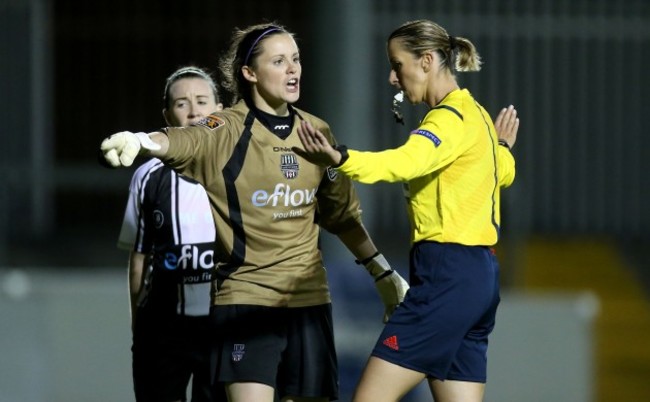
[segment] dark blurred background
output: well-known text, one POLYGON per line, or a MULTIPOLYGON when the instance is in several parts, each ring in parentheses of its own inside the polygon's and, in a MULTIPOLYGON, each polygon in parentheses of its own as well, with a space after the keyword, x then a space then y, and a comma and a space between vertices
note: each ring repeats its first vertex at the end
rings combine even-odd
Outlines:
MULTIPOLYGON (((400 145, 408 129, 394 124, 388 111, 393 92, 387 83, 388 67, 385 55, 385 38, 390 31, 409 18, 431 18, 446 27, 451 34, 469 37, 476 45, 485 62, 482 73, 460 74, 461 85, 467 86, 492 114, 512 102, 518 109, 523 123, 515 151, 518 161, 518 181, 505 195, 503 237, 598 235, 629 244, 647 240, 650 221, 648 170, 650 141, 642 124, 647 108, 650 4, 644 1, 455 1, 451 2, 327 1, 126 1, 4 0, 0 1, 0 71, 4 183, 0 204, 2 208, 0 261, 7 265, 32 265, 105 266, 119 262, 114 254, 96 255, 117 232, 130 171, 108 171, 96 164, 98 143, 107 135, 122 130, 154 130, 163 124, 161 97, 165 77, 177 67, 192 63, 215 71, 233 28, 276 19, 298 34, 304 67, 300 106, 328 119, 340 140, 357 148, 378 149, 400 145)), ((391 237, 395 229, 404 230, 403 204, 397 186, 359 187, 370 205, 366 215, 377 237, 391 237)), ((423 111, 416 108, 406 114, 413 126, 423 111)))
POLYGON ((10 123, 2 130, 8 152, 2 163, 9 177, 2 199, 2 262, 9 265, 108 266, 124 262, 123 255, 113 248, 120 224, 132 169, 113 171, 101 168, 97 163, 98 145, 103 137, 121 130, 152 131, 164 125, 162 114, 162 92, 166 77, 179 66, 194 64, 215 72, 218 58, 226 49, 232 29, 267 20, 279 19, 302 37, 308 23, 307 3, 298 1, 253 2, 187 1, 118 1, 14 1, 4 5, 0 12, 2 58, 1 69, 3 121, 10 123))
MULTIPOLYGON (((162 126, 162 91, 165 78, 177 68, 190 63, 214 71, 233 29, 264 21, 279 21, 297 34, 303 62, 302 92, 298 106, 328 120, 339 141, 353 148, 375 150, 398 146, 427 110, 405 105, 406 126, 395 124, 389 111, 394 90, 387 83, 389 68, 385 54, 385 38, 397 26, 410 19, 429 18, 443 25, 451 35, 468 37, 485 60, 482 72, 458 75, 462 86, 466 86, 494 117, 503 106, 516 105, 522 122, 514 153, 518 163, 516 183, 503 193, 503 233, 498 249, 505 292, 592 292, 600 302, 600 314, 594 326, 594 400, 649 400, 650 387, 629 382, 650 377, 650 344, 641 334, 650 330, 647 294, 650 284, 650 181, 650 141, 644 121, 650 111, 648 66, 650 62, 650 2, 643 0, 418 1, 326 0, 152 1, 0 0, 0 99, 3 181, 0 196, 0 266, 4 269, 95 272, 125 269, 127 255, 115 248, 132 169, 108 170, 96 163, 101 139, 119 130, 150 131, 162 126), (606 398, 617 389, 632 389, 630 397, 606 398)), ((406 276, 408 230, 400 185, 379 184, 374 186, 358 185, 367 225, 380 248, 406 276)), ((324 241, 328 267, 349 264, 352 256, 326 235, 324 241)), ((346 286, 336 284, 338 272, 332 274, 334 296, 343 300, 346 286)))

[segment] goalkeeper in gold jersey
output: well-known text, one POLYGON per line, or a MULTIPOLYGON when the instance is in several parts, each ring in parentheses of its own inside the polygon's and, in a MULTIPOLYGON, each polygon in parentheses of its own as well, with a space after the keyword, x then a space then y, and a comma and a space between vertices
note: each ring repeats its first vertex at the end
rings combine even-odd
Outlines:
MULTIPOLYGON (((492 331, 499 302, 499 267, 491 248, 500 238, 500 188, 509 186, 514 179, 515 165, 508 148, 514 144, 514 137, 499 139, 490 116, 467 89, 460 88, 455 77, 455 71, 478 71, 481 63, 476 47, 466 38, 450 36, 443 27, 428 20, 406 22, 388 37, 387 51, 391 68, 389 82, 400 89, 411 104, 425 103, 431 108, 418 127, 411 131, 407 141, 400 147, 379 152, 362 152, 335 145, 318 130, 304 121, 298 131, 304 147, 295 151, 318 165, 336 167, 338 172, 364 184, 382 181, 407 183, 408 216, 411 224, 410 287, 403 302, 389 319, 374 348, 355 392, 354 401, 397 401, 425 379, 436 402, 479 402, 483 399, 486 377, 488 336, 492 331)), ((517 118, 511 121, 519 128, 517 118)))
POLYGON ((214 325, 214 380, 225 385, 229 402, 274 402, 276 394, 281 401, 322 402, 338 399, 338 366, 335 348, 329 286, 318 243, 321 228, 337 236, 368 271, 384 304, 386 319, 402 300, 409 286, 378 251, 362 223, 360 203, 350 179, 330 169, 312 164, 296 155, 292 149, 301 144, 297 131, 300 120, 307 120, 334 141, 329 125, 320 118, 294 106, 300 96, 302 68, 299 49, 293 35, 280 25, 264 23, 234 30, 229 50, 220 61, 224 87, 235 96, 234 106, 211 114, 195 124, 185 127, 168 127, 152 134, 120 132, 103 141, 101 147, 105 159, 112 167, 127 166, 140 154, 156 157, 187 179, 202 184, 209 199, 216 230, 214 255, 215 267, 210 317, 214 325))

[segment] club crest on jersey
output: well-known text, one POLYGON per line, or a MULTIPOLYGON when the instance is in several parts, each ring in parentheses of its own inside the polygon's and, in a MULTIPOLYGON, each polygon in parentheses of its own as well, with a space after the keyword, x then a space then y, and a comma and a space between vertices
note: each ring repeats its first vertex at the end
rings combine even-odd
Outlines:
POLYGON ((225 125, 225 121, 222 119, 218 117, 213 115, 210 115, 206 117, 197 122, 196 125, 198 125, 206 127, 211 130, 214 130, 224 125, 225 125))
POLYGON ((281 159, 280 168, 283 174, 286 179, 293 179, 297 177, 299 168, 297 156, 294 154, 282 154, 281 159))
POLYGON ((234 344, 232 354, 231 352, 232 361, 237 362, 241 361, 243 359, 245 352, 245 344, 234 344))
POLYGON ((327 175, 330 181, 335 181, 338 176, 338 171, 335 169, 331 167, 327 167, 327 175))

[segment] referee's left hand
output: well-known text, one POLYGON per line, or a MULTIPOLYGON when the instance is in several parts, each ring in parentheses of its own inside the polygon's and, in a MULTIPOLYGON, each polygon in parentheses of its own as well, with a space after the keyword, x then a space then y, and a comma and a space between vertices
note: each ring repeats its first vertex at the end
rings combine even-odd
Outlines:
POLYGON ((517 111, 511 104, 510 106, 501 110, 494 123, 498 139, 505 141, 510 149, 514 147, 517 137, 519 125, 519 119, 517 116, 517 111))

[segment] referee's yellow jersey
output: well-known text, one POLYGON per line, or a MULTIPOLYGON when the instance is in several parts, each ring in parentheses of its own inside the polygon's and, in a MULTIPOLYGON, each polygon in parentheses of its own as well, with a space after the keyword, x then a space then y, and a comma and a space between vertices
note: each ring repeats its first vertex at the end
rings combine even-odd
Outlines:
POLYGON ((412 226, 412 243, 424 240, 469 245, 493 245, 498 241, 500 221, 500 186, 508 187, 514 179, 514 160, 507 149, 498 146, 498 140, 491 117, 466 89, 458 89, 451 92, 435 107, 429 111, 417 129, 412 131, 406 143, 398 148, 377 152, 349 151, 349 157, 339 170, 353 179, 365 183, 373 183, 378 181, 405 182, 409 218, 412 226))

